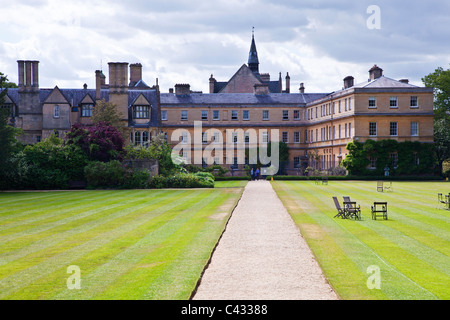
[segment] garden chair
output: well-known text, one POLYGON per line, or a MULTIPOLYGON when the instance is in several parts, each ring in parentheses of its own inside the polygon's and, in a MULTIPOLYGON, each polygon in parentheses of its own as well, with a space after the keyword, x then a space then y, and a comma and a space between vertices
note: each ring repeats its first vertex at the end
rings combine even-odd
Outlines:
POLYGON ((383 187, 383 183, 382 181, 378 181, 377 184, 377 192, 379 192, 379 191, 383 192, 384 188, 383 187))
POLYGON ((374 202, 374 205, 371 207, 372 217, 373 220, 376 220, 377 216, 379 216, 383 217, 384 220, 387 220, 387 202, 374 202))
POLYGON ((390 191, 392 192, 393 190, 392 181, 390 181, 388 187, 386 184, 384 187, 385 190, 390 191))
POLYGON ((334 217, 334 218, 339 217, 343 218, 344 219, 346 218, 345 211, 342 209, 338 200, 337 197, 333 197, 333 198, 335 205, 336 208, 338 212, 334 217))
POLYGON ((344 210, 347 217, 352 217, 359 220, 361 219, 361 213, 360 206, 355 203, 357 202, 351 201, 350 197, 346 196, 343 197, 344 201, 344 210))

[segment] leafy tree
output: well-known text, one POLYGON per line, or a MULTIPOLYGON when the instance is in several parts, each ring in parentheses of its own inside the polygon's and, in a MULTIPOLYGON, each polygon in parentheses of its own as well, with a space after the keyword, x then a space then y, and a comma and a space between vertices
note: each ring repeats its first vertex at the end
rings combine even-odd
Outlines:
POLYGON ((115 127, 106 122, 99 122, 92 126, 87 126, 80 124, 74 124, 71 129, 67 134, 67 139, 64 143, 68 145, 74 144, 80 147, 91 161, 98 161, 107 162, 113 160, 121 160, 124 152, 125 141, 121 132, 115 127))
POLYGON ((442 171, 443 162, 450 159, 450 69, 444 70, 441 66, 432 73, 422 78, 422 80, 425 86, 434 88, 434 115, 435 113, 434 122, 434 133, 435 149, 438 163, 441 170, 442 171))
POLYGON ((91 119, 94 124, 104 123, 108 123, 113 126, 117 128, 123 135, 125 137, 129 130, 129 128, 125 126, 122 121, 123 117, 123 114, 117 110, 117 106, 111 102, 107 102, 103 99, 98 101, 94 108, 93 107, 92 115, 91 119))
POLYGON ((8 176, 11 175, 14 170, 14 162, 12 159, 13 154, 20 149, 20 144, 17 140, 16 137, 22 133, 22 130, 13 127, 8 124, 10 116, 10 110, 2 107, 4 105, 8 87, 10 87, 6 76, 0 73, 0 147, 0 180, 1 180, 0 184, 8 185, 8 176))

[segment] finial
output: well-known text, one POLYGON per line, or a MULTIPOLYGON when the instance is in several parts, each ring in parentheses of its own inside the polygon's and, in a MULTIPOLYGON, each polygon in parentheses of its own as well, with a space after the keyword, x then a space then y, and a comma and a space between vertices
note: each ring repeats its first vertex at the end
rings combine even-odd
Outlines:
POLYGON ((252 37, 254 37, 254 25, 252 28, 252 37))

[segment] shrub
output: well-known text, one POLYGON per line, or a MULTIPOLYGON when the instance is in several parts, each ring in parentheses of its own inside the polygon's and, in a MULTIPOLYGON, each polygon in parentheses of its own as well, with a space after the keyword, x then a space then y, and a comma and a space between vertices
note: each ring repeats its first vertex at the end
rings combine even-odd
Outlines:
POLYGON ((119 161, 115 160, 109 162, 105 162, 97 161, 91 162, 84 168, 84 172, 86 179, 88 188, 117 188, 122 186, 125 182, 126 174, 126 170, 119 161))

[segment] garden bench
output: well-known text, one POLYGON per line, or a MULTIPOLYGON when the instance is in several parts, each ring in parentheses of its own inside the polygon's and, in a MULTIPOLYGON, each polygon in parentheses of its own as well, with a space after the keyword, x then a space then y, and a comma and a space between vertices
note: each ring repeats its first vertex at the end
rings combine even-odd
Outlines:
POLYGON ((333 198, 335 205, 336 208, 338 212, 334 217, 334 218, 339 217, 343 218, 344 219, 346 218, 345 211, 342 209, 338 200, 337 197, 333 197, 333 198))
POLYGON ((372 217, 373 220, 376 220, 377 216, 382 217, 383 217, 384 220, 387 220, 387 202, 374 202, 374 205, 371 207, 372 217))
POLYGON ((450 192, 448 195, 444 195, 443 197, 442 193, 438 193, 438 202, 440 202, 440 203, 445 205, 445 206, 447 210, 447 206, 450 211, 450 192))

